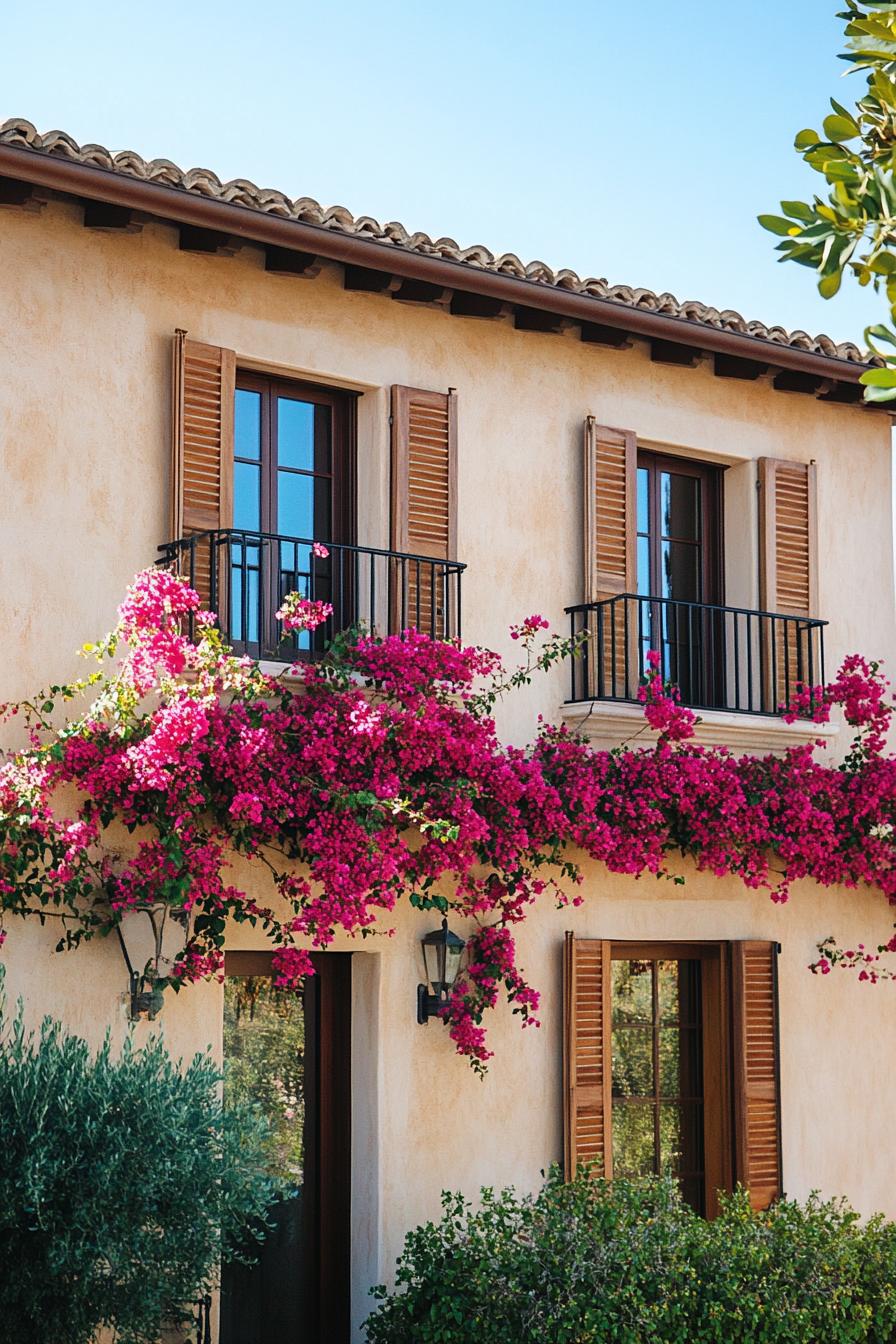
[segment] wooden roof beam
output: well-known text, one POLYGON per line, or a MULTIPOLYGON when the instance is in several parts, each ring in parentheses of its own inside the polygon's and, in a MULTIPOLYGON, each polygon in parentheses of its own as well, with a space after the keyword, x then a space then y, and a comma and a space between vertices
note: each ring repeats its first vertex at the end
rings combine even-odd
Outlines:
POLYGON ((142 231, 143 223, 134 210, 118 205, 88 199, 84 204, 83 225, 87 228, 104 231, 121 231, 131 233, 138 233, 142 231))
POLYGON ((553 334, 561 332, 566 324, 562 315, 536 308, 527 307, 522 305, 515 305, 514 310, 514 325, 517 330, 553 334))
POLYGON ((772 381, 775 390, 813 395, 827 391, 830 386, 830 381, 819 376, 794 369, 781 369, 775 375, 772 381))
POLYGON ((633 342, 627 332, 618 328, 607 326, 603 324, 590 322, 582 322, 580 330, 580 337, 583 342, 598 344, 617 349, 627 349, 632 348, 633 342))
POLYGON ((320 273, 321 267, 319 259, 315 254, 272 245, 264 245, 265 269, 268 273, 305 278, 314 278, 320 273))
POLYGON ((452 293, 449 305, 449 310, 453 315, 486 319, 496 319, 505 316, 510 310, 507 304, 500 299, 463 290, 456 290, 452 293))
POLYGON ((384 293, 397 286, 401 282, 394 278, 391 272, 372 269, 364 266, 352 264, 345 264, 344 268, 343 283, 344 289, 350 291, 372 293, 384 293))
POLYGON ((213 229, 183 224, 179 228, 179 247, 181 251, 192 252, 209 255, 233 256, 241 245, 240 240, 235 239, 229 234, 213 229))
POLYGON ((406 278, 393 290, 391 295, 392 299, 402 302, 424 304, 444 304, 448 302, 451 292, 441 285, 424 280, 411 278, 406 278))
POLYGON ((662 339, 653 339, 650 343, 652 362, 688 367, 695 367, 705 351, 700 347, 662 339))
POLYGON ((714 356, 714 372, 716 376, 750 381, 754 381, 768 371, 769 365, 763 362, 717 352, 714 356))
POLYGON ((45 206, 46 200, 36 196, 36 189, 33 183, 6 176, 0 176, 0 207, 20 208, 32 212, 37 212, 45 206))

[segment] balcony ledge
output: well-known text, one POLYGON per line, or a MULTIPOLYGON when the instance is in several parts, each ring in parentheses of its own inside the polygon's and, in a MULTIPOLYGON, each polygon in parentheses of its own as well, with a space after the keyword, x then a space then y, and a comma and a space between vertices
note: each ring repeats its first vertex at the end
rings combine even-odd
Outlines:
MULTIPOLYGON (((787 724, 775 716, 753 715, 703 709, 692 741, 707 747, 725 746, 736 755, 783 755, 788 748, 819 740, 834 746, 840 729, 837 723, 818 724, 802 721, 787 724)), ((610 750, 625 744, 633 747, 653 747, 658 735, 645 723, 641 706, 635 703, 597 701, 566 702, 560 709, 560 717, 567 726, 583 734, 596 750, 610 750)))

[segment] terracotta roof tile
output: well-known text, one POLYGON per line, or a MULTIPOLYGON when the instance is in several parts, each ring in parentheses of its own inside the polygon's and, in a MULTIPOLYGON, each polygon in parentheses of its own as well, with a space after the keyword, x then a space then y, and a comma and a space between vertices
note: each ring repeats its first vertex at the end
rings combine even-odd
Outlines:
POLYGON ((609 283, 604 278, 582 278, 569 268, 555 271, 539 260, 524 263, 512 252, 497 256, 481 244, 462 249, 453 238, 433 238, 422 232, 409 233, 398 221, 382 224, 368 216, 354 217, 344 206, 324 207, 309 197, 293 199, 274 189, 262 188, 243 178, 222 182, 213 171, 197 167, 186 171, 167 159, 146 160, 131 150, 114 154, 99 144, 80 145, 66 133, 54 129, 42 134, 27 120, 11 119, 0 125, 0 143, 62 158, 267 213, 387 244, 410 252, 444 258, 477 269, 490 271, 688 321, 698 326, 732 331, 773 343, 860 364, 869 356, 852 342, 837 343, 825 334, 813 336, 801 330, 792 331, 746 319, 733 309, 720 310, 695 300, 681 301, 671 294, 609 283))

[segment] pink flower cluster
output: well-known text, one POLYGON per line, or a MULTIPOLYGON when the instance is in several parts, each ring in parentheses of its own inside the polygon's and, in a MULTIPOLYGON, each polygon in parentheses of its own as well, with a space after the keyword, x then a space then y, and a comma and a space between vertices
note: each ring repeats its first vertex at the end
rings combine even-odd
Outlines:
POLYGON ((690 710, 681 705, 679 689, 664 679, 661 672, 661 653, 651 649, 646 655, 647 672, 638 688, 638 700, 644 707, 645 718, 650 727, 659 734, 662 743, 681 742, 693 737, 697 716, 690 710))
POLYGON ((515 641, 521 640, 526 641, 535 638, 539 632, 550 628, 549 623, 540 614, 532 614, 521 623, 510 627, 510 638, 515 641))
POLYGON ((276 612, 276 619, 282 622, 285 633, 300 631, 312 631, 325 622, 333 613, 333 606, 328 602, 304 598, 294 592, 286 597, 282 605, 276 612))
MULTIPOLYGON (((224 939, 230 923, 252 921, 274 947, 276 984, 297 990, 311 970, 310 949, 328 947, 338 935, 368 931, 404 897, 427 910, 435 890, 451 890, 451 909, 473 924, 468 963, 443 1013, 457 1048, 481 1069, 489 1057, 482 1020, 503 993, 525 1024, 536 1022, 538 996, 517 967, 513 929, 545 895, 561 903, 582 900, 578 857, 585 853, 618 874, 665 874, 669 855, 689 854, 698 868, 785 899, 793 882, 805 877, 824 885, 875 885, 896 905, 896 762, 881 751, 893 709, 876 665, 852 657, 822 695, 826 710, 841 704, 860 744, 841 769, 824 765, 810 745, 777 758, 736 757, 692 742, 694 718, 662 678, 659 654, 652 654, 641 697, 645 716, 660 737, 655 749, 599 752, 567 730, 545 726, 528 749, 501 744, 485 696, 471 690, 478 678, 512 689, 559 655, 555 643, 508 677, 494 654, 408 631, 403 637, 354 639, 324 662, 300 665, 301 693, 229 654, 207 620, 194 647, 180 634, 179 624, 200 602, 181 580, 156 569, 138 577, 123 607, 120 627, 103 649, 122 641, 129 649, 120 669, 102 680, 92 709, 57 732, 38 714, 38 743, 0 767, 0 907, 11 914, 65 914, 68 946, 139 910, 165 906, 186 925, 186 946, 170 975, 174 985, 221 973, 224 939), (226 881, 233 850, 248 859, 256 876, 249 891, 226 881), (123 855, 106 831, 120 823, 136 835, 130 857, 123 855), (195 673, 189 682, 174 675, 181 660, 195 673)), ((815 969, 839 965, 875 980, 896 941, 873 952, 842 953, 831 943, 815 969)), ((517 629, 527 642, 545 628, 542 617, 531 617, 517 629)))

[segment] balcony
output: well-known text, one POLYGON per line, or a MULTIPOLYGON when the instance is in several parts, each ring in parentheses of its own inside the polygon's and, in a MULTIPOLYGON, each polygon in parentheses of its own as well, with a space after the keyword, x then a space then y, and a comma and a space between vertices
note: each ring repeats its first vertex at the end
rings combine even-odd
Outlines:
POLYGON ((438 639, 461 635, 461 580, 465 565, 459 562, 383 549, 252 531, 222 529, 195 533, 160 547, 161 559, 187 578, 211 610, 216 611, 223 637, 236 651, 255 658, 287 663, 319 654, 336 633, 358 625, 378 635, 398 634, 411 626, 438 639), (330 603, 334 613, 314 631, 296 632, 284 638, 275 614, 288 593, 295 591, 308 600, 330 603))
POLYGON ((816 685, 824 682, 824 621, 799 616, 629 594, 567 608, 573 636, 587 635, 582 653, 571 664, 570 704, 594 700, 634 704, 649 650, 660 652, 662 676, 679 686, 683 703, 696 710, 755 716, 775 716, 789 703, 799 683, 816 685))

